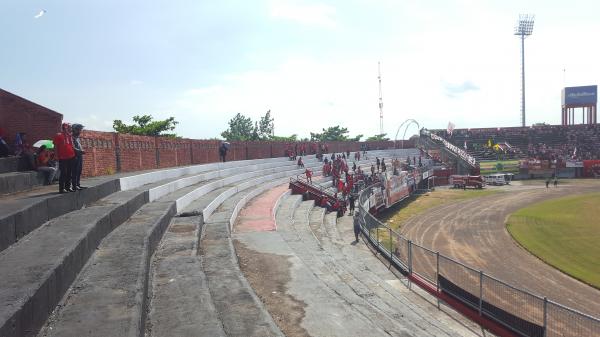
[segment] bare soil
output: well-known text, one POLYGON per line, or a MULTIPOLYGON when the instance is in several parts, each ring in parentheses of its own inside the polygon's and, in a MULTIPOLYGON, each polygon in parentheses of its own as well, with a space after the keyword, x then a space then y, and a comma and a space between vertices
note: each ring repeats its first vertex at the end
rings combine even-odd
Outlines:
POLYGON ((291 278, 290 268, 291 264, 285 256, 273 254, 257 252, 247 248, 243 243, 238 240, 233 241, 240 266, 240 268, 257 295, 264 304, 276 323, 286 336, 291 337, 309 337, 308 332, 300 325, 304 317, 306 304, 287 294, 287 285, 291 278))

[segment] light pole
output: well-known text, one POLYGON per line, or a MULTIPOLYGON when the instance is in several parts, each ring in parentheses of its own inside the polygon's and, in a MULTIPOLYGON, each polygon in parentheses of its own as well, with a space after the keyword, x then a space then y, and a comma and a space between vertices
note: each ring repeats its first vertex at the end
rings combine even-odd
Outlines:
POLYGON ((514 35, 520 36, 521 40, 521 104, 521 111, 522 127, 526 127, 526 120, 525 97, 525 48, 524 41, 526 37, 532 35, 533 28, 535 16, 528 14, 520 14, 519 19, 515 28, 514 35))

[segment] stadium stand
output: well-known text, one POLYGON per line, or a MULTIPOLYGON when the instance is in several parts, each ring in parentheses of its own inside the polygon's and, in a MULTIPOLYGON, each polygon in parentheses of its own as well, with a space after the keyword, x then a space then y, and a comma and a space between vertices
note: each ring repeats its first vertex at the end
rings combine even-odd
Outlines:
POLYGON ((435 133, 443 137, 455 145, 463 149, 466 143, 467 151, 479 161, 486 160, 530 158, 544 160, 565 160, 569 159, 582 160, 596 159, 600 158, 600 125, 572 125, 568 126, 556 125, 539 125, 530 127, 485 128, 463 129, 454 129, 451 135, 445 130, 434 130, 435 133), (492 147, 496 144, 506 144, 509 146, 496 150, 492 147))
MULTIPOLYGON (((224 263, 224 256, 234 256, 228 236, 230 226, 242 203, 266 189, 305 171, 286 158, 265 159, 208 164, 141 173, 131 173, 86 179, 87 190, 61 195, 47 192, 44 188, 8 195, 2 202, 3 211, 0 221, 3 241, 0 253, 0 270, 4 276, 0 297, 5 306, 0 309, 0 336, 25 336, 37 331, 47 323, 41 335, 56 336, 82 336, 93 330, 96 335, 140 335, 144 334, 151 258, 171 220, 175 224, 188 218, 173 216, 186 210, 192 210, 203 219, 206 240, 204 269, 210 270, 210 256, 217 263, 224 263), (46 321, 56 307, 57 311, 46 321), (113 317, 118 312, 119 320, 113 317)), ((231 284, 237 284, 246 302, 252 293, 240 273, 229 272, 236 267, 216 268, 216 263, 207 277, 221 280, 231 276, 231 284)), ((211 289, 214 302, 225 306, 233 300, 224 289, 211 289)), ((323 165, 313 156, 305 156, 305 165, 317 173, 323 165)), ((259 322, 268 323, 269 317, 259 310, 256 314, 264 319, 246 319, 250 326, 264 326, 259 322)), ((372 151, 369 156, 371 160, 380 152, 372 151)), ((169 247, 167 234, 164 247, 169 247)))

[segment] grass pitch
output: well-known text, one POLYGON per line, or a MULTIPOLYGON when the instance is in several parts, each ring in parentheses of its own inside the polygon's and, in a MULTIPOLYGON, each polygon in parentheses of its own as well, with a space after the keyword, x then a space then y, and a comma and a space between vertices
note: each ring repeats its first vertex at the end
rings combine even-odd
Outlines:
POLYGON ((493 189, 436 189, 435 191, 422 195, 412 197, 405 201, 382 212, 378 217, 381 222, 385 223, 394 230, 398 230, 406 220, 431 208, 439 206, 446 203, 460 201, 473 198, 477 198, 500 192, 499 190, 493 189))
POLYGON ((533 254, 547 263, 579 280, 600 289, 600 192, 582 195, 565 197, 541 202, 519 210, 510 216, 507 223, 507 228, 515 240, 533 254))

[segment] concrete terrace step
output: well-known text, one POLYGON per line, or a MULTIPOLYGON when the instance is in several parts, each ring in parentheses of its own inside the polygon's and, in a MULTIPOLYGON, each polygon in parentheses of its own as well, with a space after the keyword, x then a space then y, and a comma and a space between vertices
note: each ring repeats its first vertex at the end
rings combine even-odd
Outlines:
MULTIPOLYGON (((187 209, 202 211, 205 217, 210 217, 215 210, 215 216, 205 224, 206 238, 202 247, 202 256, 195 258, 188 258, 189 251, 194 254, 193 245, 179 246, 187 253, 169 253, 169 247, 173 247, 175 236, 166 236, 161 248, 156 255, 154 287, 152 309, 150 316, 150 331, 154 334, 159 331, 179 331, 184 336, 190 331, 196 331, 195 335, 202 336, 220 335, 221 331, 215 331, 215 326, 220 326, 211 313, 212 307, 216 310, 227 335, 254 336, 279 335, 280 333, 245 281, 238 268, 229 235, 229 229, 241 207, 254 196, 273 186, 285 183, 290 175, 304 170, 300 169, 293 172, 276 173, 254 179, 239 185, 216 190, 194 201, 187 209), (172 269, 167 265, 186 262, 206 266, 207 274, 198 275, 196 270, 185 268, 172 269), (179 294, 179 305, 187 309, 174 311, 168 310, 169 300, 175 293, 179 294), (197 276, 196 281, 192 281, 189 288, 183 289, 179 286, 164 283, 164 280, 182 280, 187 285, 192 276, 197 276), (201 298, 203 303, 210 301, 205 308, 197 308, 196 303, 190 303, 191 299, 201 298), (188 319, 197 315, 207 317, 208 321, 203 320, 193 323, 188 319), (220 205, 215 209, 210 205, 215 201, 220 205), (218 299, 213 304, 211 292, 218 299), (221 202, 222 195, 227 197, 221 202), (214 288, 208 289, 211 284, 214 288), (205 277, 209 283, 204 282, 205 277), (230 268, 225 267, 231 264, 230 268)), ((196 239, 191 231, 187 231, 187 243, 196 239)), ((182 240, 179 234, 178 243, 182 240)))
POLYGON ((147 172, 129 173, 118 174, 113 176, 91 178, 83 180, 87 189, 73 193, 61 194, 56 193, 56 186, 49 186, 32 191, 0 197, 0 252, 14 243, 45 222, 59 216, 83 207, 97 200, 120 190, 127 190, 165 179, 171 179, 171 183, 164 186, 157 186, 150 190, 149 200, 152 201, 182 187, 204 180, 246 170, 248 165, 259 165, 263 167, 270 165, 277 165, 290 162, 285 158, 268 159, 207 164, 147 172))
MULTIPOLYGON (((304 244, 303 239, 294 231, 295 221, 300 221, 308 227, 309 213, 313 206, 313 201, 302 202, 299 195, 287 195, 282 198, 276 217, 278 229, 277 233, 289 251, 284 253, 290 256, 289 260, 293 261, 292 281, 288 283, 288 293, 292 294, 296 300, 305 304, 302 326, 310 336, 389 336, 388 332, 380 327, 368 316, 364 314, 365 306, 355 302, 350 302, 340 295, 340 290, 344 290, 344 281, 336 277, 331 277, 331 273, 326 270, 320 265, 316 267, 311 264, 319 261, 314 260, 308 246, 304 244)), ((271 237, 270 243, 279 247, 281 243, 276 243, 276 237, 271 237)), ((311 240, 316 241, 311 235, 311 240)))
POLYGON ((19 159, 18 157, 7 157, 3 158, 0 158, 0 174, 5 173, 18 171, 18 167, 19 159))
MULTIPOLYGON (((315 239, 308 225, 308 215, 315 210, 310 202, 303 202, 294 213, 292 224, 292 228, 297 237, 295 253, 300 256, 316 275, 346 301, 350 303, 373 323, 392 335, 433 336, 452 336, 453 334, 445 331, 428 322, 418 322, 422 320, 418 315, 414 315, 406 304, 399 301, 376 282, 372 281, 365 273, 359 273, 354 270, 349 270, 348 264, 352 262, 341 259, 337 260, 330 250, 325 250, 324 246, 315 239)), ((327 245, 327 235, 323 239, 327 245)))
MULTIPOLYGON (((281 336, 281 333, 253 293, 240 272, 230 239, 229 226, 235 217, 236 209, 245 203, 247 199, 274 185, 287 181, 287 179, 279 179, 255 184, 233 194, 217 208, 214 217, 205 224, 201 247, 201 255, 192 257, 191 267, 200 266, 202 272, 188 267, 175 269, 168 266, 175 264, 180 265, 191 259, 188 256, 197 254, 197 248, 189 244, 175 253, 168 250, 175 244, 174 235, 166 235, 160 250, 156 254, 152 308, 150 315, 150 330, 153 336, 162 336, 161 332, 174 331, 173 335, 184 336, 281 336), (177 304, 182 310, 169 310, 169 299, 179 294, 177 304), (178 279, 190 286, 182 289, 181 285, 173 285, 178 279), (201 320, 190 320, 189 316, 206 318, 201 320), (197 299, 201 299, 202 306, 198 306, 197 299), (167 280, 175 280, 168 284, 163 281, 167 280), (186 282, 196 276, 192 282, 186 282)), ((202 197, 190 205, 187 210, 206 210, 207 204, 202 197)), ((196 241, 195 233, 188 231, 184 235, 185 239, 180 234, 176 240, 196 241)), ((177 223, 173 223, 170 230, 177 231, 177 223)))
POLYGON ((69 213, 53 219, 0 254, 0 271, 7 275, 0 289, 0 300, 8 305, 0 309, 0 336, 21 336, 37 330, 62 296, 104 236, 131 216, 140 206, 149 201, 149 190, 177 181, 177 178, 171 178, 126 191, 122 191, 112 194, 81 210, 69 213), (10 273, 11 269, 18 271, 10 273))
MULTIPOLYGON (((9 276, 0 291, 0 297, 7 306, 0 308, 1 336, 23 336, 37 330, 54 307, 102 238, 114 228, 127 219, 142 204, 149 201, 149 191, 180 179, 172 178, 160 182, 135 188, 131 190, 118 192, 85 209, 54 219, 17 244, 0 254, 0 269, 5 273, 16 268, 20 271, 9 276), (44 256, 35 260, 34 256, 44 256), (30 267, 22 265, 29 263, 30 267)), ((165 218, 173 212, 167 207, 166 216, 152 206, 146 213, 151 213, 153 219, 165 218)), ((140 185, 139 181, 130 181, 129 188, 140 185)), ((153 179, 159 179, 166 175, 156 174, 153 179)), ((148 222, 148 217, 137 222, 148 222)), ((142 183, 152 181, 152 179, 144 179, 142 183)), ((186 173, 182 169, 179 174, 186 173)))
POLYGON ((118 228, 105 239, 75 283, 68 295, 64 304, 44 331, 45 336, 77 336, 88 331, 95 331, 96 335, 103 336, 129 334, 143 334, 144 328, 146 300, 148 291, 149 267, 150 259, 171 218, 178 209, 180 211, 195 199, 202 203, 206 218, 212 211, 207 212, 207 208, 219 206, 213 202, 229 191, 235 191, 242 186, 251 182, 256 184, 264 180, 255 177, 269 173, 266 177, 275 177, 298 172, 294 165, 290 166, 288 162, 280 162, 273 165, 269 163, 245 167, 254 171, 238 173, 238 170, 228 171, 232 175, 201 182, 170 193, 169 189, 161 188, 162 193, 169 193, 152 203, 144 206, 124 225, 118 228), (110 313, 118 309, 123 314, 121 319, 115 320, 110 313), (110 291, 119 288, 118 292, 110 291))
MULTIPOLYGON (((335 228, 335 237, 325 236, 320 243, 325 252, 329 256, 358 282, 354 287, 363 288, 371 292, 376 301, 371 298, 368 300, 393 317, 401 317, 400 321, 417 335, 456 336, 474 335, 436 307, 429 302, 424 301, 409 290, 407 286, 396 280, 395 275, 388 270, 389 265, 379 262, 367 247, 361 246, 363 244, 352 245, 354 238, 351 221, 344 221, 335 217, 326 217, 324 221, 330 223, 326 226, 335 228), (338 219, 345 223, 346 228, 340 228, 338 219)), ((472 323, 472 329, 478 329, 476 325, 472 323)))
POLYGON ((0 173, 0 194, 7 194, 16 193, 24 191, 30 190, 37 186, 43 185, 45 180, 44 174, 42 172, 32 171, 27 171, 23 172, 16 172, 0 173))
POLYGON ((43 189, 7 196, 0 198, 0 252, 20 240, 28 234, 49 220, 86 206, 119 190, 119 180, 112 178, 96 178, 86 180, 84 184, 90 188, 72 193, 60 194, 56 193, 57 186, 47 186, 43 189))

